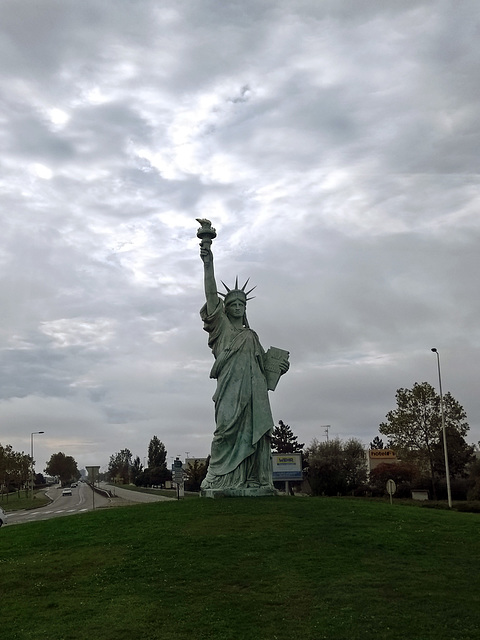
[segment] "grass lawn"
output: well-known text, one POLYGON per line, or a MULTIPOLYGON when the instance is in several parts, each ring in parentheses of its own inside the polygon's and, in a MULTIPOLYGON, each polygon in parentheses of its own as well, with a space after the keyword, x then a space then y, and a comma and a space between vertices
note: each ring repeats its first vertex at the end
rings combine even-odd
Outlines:
POLYGON ((45 489, 37 491, 35 491, 32 499, 29 491, 22 490, 20 494, 17 492, 8 494, 2 494, 0 501, 0 505, 6 512, 27 509, 38 508, 50 504, 51 500, 45 496, 45 489))
POLYGON ((99 640, 162 640, 323 640, 387 639, 392 640, 478 640, 480 627, 480 514, 436 510, 357 499, 279 497, 275 498, 173 501, 104 510, 30 524, 8 525, 0 530, 1 637, 10 640, 78 640, 84 638, 99 640))

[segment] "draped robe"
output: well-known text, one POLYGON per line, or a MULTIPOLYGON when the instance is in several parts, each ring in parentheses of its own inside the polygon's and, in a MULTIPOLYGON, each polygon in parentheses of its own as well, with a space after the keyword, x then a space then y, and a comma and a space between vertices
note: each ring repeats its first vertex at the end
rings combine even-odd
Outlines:
POLYGON ((202 489, 220 489, 258 487, 272 487, 270 437, 273 423, 264 369, 264 351, 255 332, 248 328, 236 329, 225 314, 224 303, 220 300, 212 315, 207 314, 206 304, 200 311, 205 330, 209 333, 208 343, 216 359, 209 377, 217 379, 217 387, 214 395, 216 427, 211 448, 211 456, 207 475, 202 484, 202 489))

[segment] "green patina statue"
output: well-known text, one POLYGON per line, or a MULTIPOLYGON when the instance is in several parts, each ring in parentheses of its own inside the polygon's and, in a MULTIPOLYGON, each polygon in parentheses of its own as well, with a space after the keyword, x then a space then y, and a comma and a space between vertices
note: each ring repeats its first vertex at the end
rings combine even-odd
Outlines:
POLYGON ((268 495, 275 494, 272 479, 270 437, 274 425, 267 390, 274 390, 280 376, 289 369, 288 352, 274 347, 265 352, 256 333, 249 327, 246 315, 246 304, 252 289, 245 291, 248 281, 239 289, 237 277, 234 288, 230 289, 222 282, 226 290, 225 294, 218 292, 215 278, 211 244, 217 233, 208 220, 197 219, 201 226, 196 235, 201 239, 200 255, 204 265, 204 278, 206 301, 200 312, 215 360, 209 377, 217 379, 217 387, 214 395, 216 427, 211 448, 211 455, 207 475, 201 486, 201 495, 205 497, 268 495))

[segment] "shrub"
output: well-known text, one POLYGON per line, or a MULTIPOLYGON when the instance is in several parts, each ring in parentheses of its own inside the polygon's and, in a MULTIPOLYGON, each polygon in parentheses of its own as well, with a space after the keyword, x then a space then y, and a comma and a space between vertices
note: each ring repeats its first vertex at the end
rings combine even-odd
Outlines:
POLYGON ((455 505, 455 510, 461 512, 463 512, 480 513, 480 500, 476 500, 478 501, 468 501, 455 505))

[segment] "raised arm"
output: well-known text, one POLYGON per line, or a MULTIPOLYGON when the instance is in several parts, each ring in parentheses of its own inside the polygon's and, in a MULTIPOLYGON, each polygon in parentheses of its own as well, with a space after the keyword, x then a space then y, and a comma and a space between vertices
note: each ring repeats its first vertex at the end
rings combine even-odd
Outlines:
POLYGON ((219 300, 214 272, 213 258, 213 254, 211 250, 211 241, 207 240, 203 240, 200 244, 200 256, 204 264, 204 283, 207 308, 207 314, 212 314, 217 307, 219 300))

